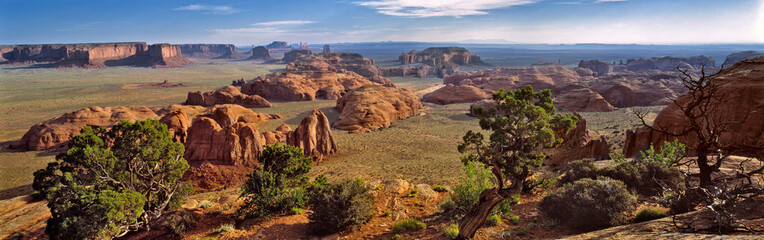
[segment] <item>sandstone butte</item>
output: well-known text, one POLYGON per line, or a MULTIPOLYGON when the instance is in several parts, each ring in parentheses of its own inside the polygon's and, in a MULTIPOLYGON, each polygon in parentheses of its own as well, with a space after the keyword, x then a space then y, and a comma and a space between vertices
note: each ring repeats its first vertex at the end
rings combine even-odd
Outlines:
POLYGON ((403 53, 399 56, 400 63, 407 66, 396 67, 383 69, 384 76, 408 76, 413 75, 419 77, 423 77, 432 75, 442 77, 452 74, 458 71, 458 66, 471 65, 484 65, 479 56, 470 52, 466 49, 461 47, 431 47, 420 52, 413 50, 407 54, 403 53))
POLYGON ((148 67, 178 67, 192 62, 181 55, 180 47, 167 44, 158 44, 148 45, 142 42, 135 42, 131 43, 108 43, 86 44, 56 44, 3 46, 1 49, 3 58, 12 63, 52 63, 59 67, 88 67, 122 66, 124 65, 148 67), (14 49, 9 50, 10 46, 14 49))
POLYGON ((259 76, 242 86, 241 92, 250 95, 257 95, 270 100, 295 101, 311 101, 315 99, 337 99, 343 96, 346 92, 368 84, 372 84, 372 82, 361 76, 353 72, 310 71, 288 72, 278 72, 259 76))
POLYGON ((211 106, 222 104, 237 104, 246 107, 263 108, 272 106, 272 104, 265 99, 257 95, 249 95, 241 93, 240 87, 232 86, 228 86, 214 91, 206 92, 188 92, 187 99, 184 104, 188 105, 211 106))
POLYGON ((432 92, 426 94, 422 97, 422 101, 439 104, 468 103, 490 98, 491 96, 491 91, 484 90, 470 85, 463 85, 457 86, 450 84, 448 84, 432 92))
POLYGON ((349 92, 337 101, 336 109, 340 112, 339 116, 333 127, 351 132, 352 133, 367 132, 382 128, 388 128, 393 121, 410 117, 418 114, 422 111, 423 107, 419 99, 409 90, 377 85, 367 85, 349 92))
POLYGON ((269 49, 263 46, 258 46, 252 49, 252 55, 246 60, 271 60, 275 59, 270 55, 269 49))
POLYGON ((295 61, 303 57, 306 57, 311 56, 315 54, 312 50, 306 49, 299 49, 297 50, 293 50, 286 53, 282 59, 283 63, 290 63, 295 61))
POLYGON ((329 121, 322 111, 315 109, 307 117, 303 119, 298 127, 294 131, 287 135, 286 143, 289 145, 295 146, 303 149, 305 155, 313 157, 314 162, 321 162, 325 156, 329 156, 339 153, 339 150, 331 132, 331 126, 329 121))
MULTIPOLYGON (((719 76, 711 80, 713 84, 720 85, 719 96, 724 96, 724 100, 715 99, 711 100, 709 106, 712 120, 711 124, 718 123, 729 123, 726 131, 722 133, 719 140, 722 145, 747 145, 764 148, 764 94, 764 57, 759 57, 754 59, 741 61, 721 72, 719 76)), ((676 139, 688 145, 688 151, 693 151, 690 147, 697 143, 697 136, 693 133, 677 137, 664 134, 642 126, 634 131, 627 131, 627 137, 624 147, 624 155, 630 157, 654 144, 658 150, 665 141, 672 141, 676 139)), ((678 106, 685 106, 692 97, 687 94, 681 96, 674 102, 659 113, 654 122, 654 127, 671 133, 678 133, 687 127, 688 123, 678 106)), ((763 154, 752 152, 737 152, 734 154, 763 154)))
POLYGON ((300 58, 290 63, 286 67, 286 71, 327 71, 340 72, 343 70, 354 72, 368 79, 373 82, 388 86, 395 86, 395 84, 390 80, 384 77, 381 69, 374 65, 374 60, 366 58, 359 54, 355 53, 321 53, 321 54, 306 56, 300 58))
POLYGON ((179 44, 175 46, 180 47, 181 52, 184 57, 191 58, 198 58, 221 59, 238 59, 239 57, 237 53, 236 48, 233 44, 179 44))

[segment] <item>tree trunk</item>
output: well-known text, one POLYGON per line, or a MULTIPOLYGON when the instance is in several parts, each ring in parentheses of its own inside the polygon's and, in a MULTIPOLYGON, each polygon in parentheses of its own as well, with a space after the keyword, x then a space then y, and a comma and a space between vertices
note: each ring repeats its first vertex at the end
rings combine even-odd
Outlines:
POLYGON ((708 159, 707 154, 703 152, 699 152, 698 155, 697 159, 697 163, 699 168, 699 174, 700 186, 702 187, 706 187, 712 185, 711 175, 713 171, 713 168, 709 165, 708 164, 708 159))
POLYGON ((482 192, 478 203, 469 210, 464 217, 458 223, 459 233, 456 239, 468 239, 473 237, 476 232, 482 225, 490 214, 494 207, 505 199, 499 194, 498 190, 494 188, 495 189, 487 189, 482 192))

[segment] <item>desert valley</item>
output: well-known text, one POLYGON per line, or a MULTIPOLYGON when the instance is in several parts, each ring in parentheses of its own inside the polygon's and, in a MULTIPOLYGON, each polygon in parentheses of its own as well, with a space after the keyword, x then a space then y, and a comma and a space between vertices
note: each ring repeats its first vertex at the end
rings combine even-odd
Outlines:
MULTIPOLYGON (((0 37, 0 72, 0 239, 760 239, 764 234, 764 44, 757 42, 644 43, 564 44, 442 39, 422 41, 411 32, 410 40, 383 41, 344 41, 342 34, 328 38, 312 29, 291 36, 286 28, 319 21, 292 21, 257 22, 246 28, 216 32, 214 43, 135 41, 76 42, 82 36, 54 44, 45 39, 17 45, 18 39, 0 37)), ((356 8, 374 8, 370 14, 414 22, 446 18, 455 27, 474 18, 502 15, 494 11, 522 11, 544 1, 515 1, 476 9, 422 5, 398 7, 395 1, 368 1, 350 4, 356 8)), ((204 12, 201 17, 242 15, 235 7, 196 4, 170 9, 173 13, 204 12)), ((634 1, 580 1, 563 5, 596 4, 630 4, 634 1)), ((158 35, 177 40, 171 34, 143 35, 154 41, 158 35)))

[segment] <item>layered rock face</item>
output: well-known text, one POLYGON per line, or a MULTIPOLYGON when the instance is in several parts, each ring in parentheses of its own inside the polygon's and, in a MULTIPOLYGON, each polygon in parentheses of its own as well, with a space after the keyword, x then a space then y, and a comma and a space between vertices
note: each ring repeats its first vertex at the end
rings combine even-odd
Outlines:
POLYGON ((310 56, 314 55, 314 52, 310 50, 306 49, 301 49, 297 50, 293 50, 289 52, 285 53, 284 58, 283 56, 282 61, 286 63, 290 63, 295 61, 301 58, 310 56))
POLYGON ((81 129, 86 126, 101 127, 109 127, 123 120, 132 121, 150 119, 159 119, 159 116, 149 108, 142 106, 99 107, 93 106, 94 107, 85 108, 59 116, 35 125, 31 127, 21 140, 11 144, 11 148, 30 150, 39 150, 57 147, 64 147, 72 137, 80 133, 81 129))
POLYGON ((423 107, 418 98, 410 91, 403 89, 374 85, 367 85, 349 92, 337 101, 336 109, 341 113, 338 119, 332 126, 352 133, 367 132, 382 128, 388 128, 393 121, 410 117, 418 114, 422 111, 423 107))
POLYGON ((641 78, 637 76, 621 76, 617 77, 611 77, 597 81, 603 84, 591 84, 591 89, 598 93, 611 104, 616 107, 647 106, 667 105, 671 103, 671 99, 676 97, 675 91, 669 88, 660 81, 649 81, 643 82, 639 81, 641 78))
POLYGON ((259 76, 242 86, 242 92, 251 95, 258 95, 270 100, 299 101, 310 101, 316 99, 337 99, 343 96, 347 91, 358 88, 364 85, 373 84, 369 80, 355 73, 346 71, 341 73, 326 71, 308 71, 294 72, 289 71, 285 72, 280 72, 259 76))
POLYGON ((331 132, 331 127, 328 119, 321 110, 313 110, 310 115, 303 119, 298 127, 292 132, 288 134, 286 140, 287 144, 301 148, 306 156, 312 156, 315 162, 321 162, 325 156, 333 155, 340 152, 331 132))
POLYGON ((340 72, 343 70, 354 72, 374 82, 387 86, 395 86, 395 84, 390 80, 384 77, 381 69, 374 65, 374 61, 355 53, 323 53, 318 55, 304 57, 294 61, 286 66, 287 71, 327 71, 340 72))
POLYGON ((262 46, 258 46, 252 49, 252 55, 246 60, 271 60, 275 59, 270 55, 268 48, 262 46))
POLYGON ((180 50, 183 56, 189 58, 198 58, 221 59, 235 59, 239 58, 235 46, 232 44, 179 44, 180 50))
POLYGON ((400 63, 405 65, 414 64, 422 64, 413 68, 410 66, 395 67, 385 71, 386 76, 408 76, 408 73, 416 73, 417 76, 425 76, 424 73, 428 75, 435 75, 441 77, 453 74, 458 71, 458 66, 469 65, 481 65, 486 64, 481 61, 479 56, 461 47, 431 47, 420 52, 413 50, 407 54, 400 54, 399 59, 400 63), (431 66, 433 69, 420 67, 422 65, 431 66))
MULTIPOLYGON (((727 124, 726 130, 722 132, 719 141, 722 146, 748 145, 760 148, 764 146, 764 94, 764 57, 759 57, 754 59, 742 61, 725 70, 717 77, 712 80, 712 84, 720 85, 717 96, 724 98, 714 98, 708 103, 710 124, 727 124)), ((676 139, 688 146, 688 151, 694 151, 691 147, 697 143, 697 135, 690 133, 677 137, 668 135, 645 128, 640 128, 634 131, 628 131, 626 142, 624 146, 624 155, 630 157, 647 148, 652 144, 659 149, 665 141, 672 141, 676 139)), ((679 107, 687 104, 692 98, 688 93, 681 96, 673 103, 660 112, 654 122, 654 127, 672 133, 680 133, 688 127, 688 122, 679 107)), ((736 152, 736 154, 763 154, 760 152, 744 152, 736 152)))
POLYGON ((574 70, 555 64, 535 64, 525 68, 500 68, 489 70, 466 72, 461 72, 448 76, 444 77, 443 84, 464 85, 470 85, 493 91, 497 91, 501 89, 516 89, 530 85, 535 89, 545 89, 581 81, 582 77, 574 70))
POLYGON ((98 67, 127 65, 157 67, 177 67, 191 62, 180 55, 180 48, 171 46, 168 44, 155 44, 150 46, 145 43, 139 42, 133 43, 110 43, 88 44, 67 44, 45 45, 22 45, 14 46, 13 50, 9 52, 3 53, 3 57, 12 63, 54 63, 61 67, 98 67))
POLYGON ((213 108, 212 113, 199 116, 193 120, 191 126, 187 131, 185 159, 190 162, 199 161, 215 161, 227 165, 253 167, 257 165, 257 160, 263 148, 261 144, 260 135, 256 128, 257 124, 265 121, 270 118, 267 115, 255 113, 250 110, 237 105, 224 105, 213 108))
POLYGON ((491 98, 491 92, 469 85, 463 85, 457 86, 449 84, 430 93, 425 94, 422 98, 422 102, 427 102, 439 104, 465 103, 479 101, 485 99, 491 98))
POLYGON ((239 87, 231 86, 226 86, 224 88, 208 92, 189 92, 186 102, 184 104, 188 105, 211 106, 222 104, 234 104, 246 107, 270 107, 273 105, 265 99, 257 95, 249 95, 241 93, 239 87))
POLYGON ((560 110, 590 112, 607 112, 615 110, 615 107, 608 102, 604 97, 588 88, 577 84, 572 84, 565 86, 556 88, 552 90, 553 96, 556 98, 554 103, 556 108, 560 110))
POLYGON ((748 59, 753 59, 762 56, 764 56, 764 52, 749 51, 745 51, 743 52, 739 52, 731 54, 726 57, 726 61, 725 66, 729 66, 733 65, 738 62, 748 59))

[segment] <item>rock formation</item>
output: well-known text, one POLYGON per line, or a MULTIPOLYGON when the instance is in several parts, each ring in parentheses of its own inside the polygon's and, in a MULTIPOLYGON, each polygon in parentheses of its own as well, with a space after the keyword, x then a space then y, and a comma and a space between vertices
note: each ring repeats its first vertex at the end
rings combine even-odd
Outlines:
POLYGON ((71 138, 80 133, 81 129, 86 126, 101 127, 109 127, 123 120, 132 121, 150 119, 159 119, 159 116, 149 108, 142 106, 99 107, 93 106, 62 115, 32 126, 19 141, 12 144, 10 148, 30 150, 39 150, 57 147, 64 147, 71 138))
POLYGON ((414 76, 419 78, 423 78, 429 76, 438 76, 438 69, 432 66, 426 65, 420 65, 418 66, 404 66, 385 68, 381 69, 384 76, 414 76))
POLYGON ((748 59, 753 59, 762 56, 764 56, 764 52, 749 51, 745 51, 743 52, 739 52, 728 55, 726 58, 725 66, 731 66, 738 62, 748 59))
POLYGON ((227 165, 253 167, 257 165, 257 160, 263 148, 260 142, 260 135, 256 128, 256 125, 269 119, 268 115, 262 114, 257 114, 250 110, 237 105, 221 105, 212 110, 212 113, 199 116, 193 120, 191 127, 187 130, 185 146, 186 146, 185 158, 190 162, 200 161, 215 161, 227 165))
POLYGON ((645 79, 638 76, 609 76, 606 78, 598 79, 597 84, 591 84, 591 89, 598 93, 613 106, 618 107, 645 106, 667 105, 672 102, 670 99, 676 97, 675 92, 660 81, 639 81, 645 79))
POLYGON ((52 63, 57 66, 62 67, 99 67, 127 65, 149 67, 177 67, 191 62, 181 56, 179 47, 166 44, 160 44, 148 45, 142 42, 135 42, 133 43, 107 43, 85 44, 55 44, 33 45, 19 45, 13 46, 13 50, 2 54, 4 59, 12 63, 52 63))
POLYGON ((473 102, 481 100, 491 98, 491 92, 484 90, 478 88, 470 85, 463 85, 457 86, 449 84, 430 93, 425 94, 422 98, 422 102, 427 102, 439 104, 465 103, 469 102, 473 102))
POLYGON ((286 67, 287 71, 329 71, 338 72, 345 70, 354 72, 374 82, 387 86, 396 86, 393 82, 382 75, 382 70, 374 65, 374 61, 355 53, 324 53, 317 55, 304 57, 288 64, 286 67))
POLYGON ((262 46, 258 46, 252 49, 252 55, 246 60, 271 60, 275 59, 270 55, 268 48, 262 46))
POLYGON ((283 41, 273 41, 272 43, 265 46, 266 48, 271 49, 285 48, 289 48, 289 46, 287 42, 283 41))
POLYGON ((330 45, 324 45, 323 49, 323 53, 331 53, 331 49, 330 45))
MULTIPOLYGON (((764 100, 764 73, 764 57, 759 57, 754 59, 742 61, 725 70, 717 77, 713 79, 711 84, 720 85, 717 96, 724 96, 722 100, 715 98, 711 100, 709 104, 711 124, 728 123, 726 130, 722 132, 719 141, 722 146, 747 145, 760 148, 764 146, 764 100)), ((624 155, 630 157, 647 148, 652 144, 659 149, 665 141, 672 141, 676 139, 688 145, 688 151, 693 152, 691 148, 697 141, 697 137, 692 133, 677 137, 667 135, 660 132, 651 130, 643 127, 632 131, 627 131, 627 137, 624 147, 624 155)), ((679 107, 686 104, 692 97, 686 94, 681 96, 673 103, 661 111, 656 118, 653 126, 662 130, 672 133, 678 133, 687 128, 688 123, 679 107)), ((763 154, 754 152, 735 152, 739 154, 763 154)))
POLYGON ((340 112, 339 116, 333 127, 355 133, 372 131, 381 128, 388 128, 393 121, 410 117, 419 114, 423 107, 418 98, 410 91, 403 89, 374 85, 367 85, 349 92, 337 101, 336 109, 340 112))
POLYGON ((595 134, 587 129, 586 121, 581 115, 576 112, 572 113, 579 119, 575 128, 572 129, 564 136, 562 144, 558 148, 545 150, 545 153, 548 157, 548 163, 553 166, 557 166, 575 160, 586 158, 593 158, 597 160, 609 159, 609 146, 603 135, 598 138, 591 136, 595 134))
POLYGON ((226 86, 224 88, 208 92, 189 92, 187 99, 184 104, 188 105, 211 106, 222 104, 234 104, 246 107, 272 107, 271 103, 265 99, 257 95, 252 95, 242 94, 239 87, 231 86, 226 86))
POLYGON ((601 76, 615 72, 624 72, 631 71, 633 72, 649 70, 656 70, 666 72, 674 71, 678 68, 685 69, 692 71, 699 71, 702 67, 711 68, 715 67, 715 61, 713 58, 700 55, 688 58, 681 58, 668 56, 659 58, 656 57, 648 59, 628 59, 625 64, 613 64, 597 60, 581 61, 580 62, 578 67, 592 70, 597 76, 601 76))
POLYGON ((292 132, 287 135, 287 144, 301 148, 304 152, 306 156, 312 156, 315 162, 321 162, 325 156, 329 156, 340 152, 334 140, 333 136, 331 132, 331 127, 328 119, 322 111, 316 109, 312 111, 310 115, 303 119, 298 127, 292 132))
POLYGON ((339 73, 326 71, 306 71, 294 72, 289 71, 285 72, 280 72, 259 76, 243 86, 241 91, 246 94, 253 95, 258 95, 270 100, 299 101, 310 101, 316 99, 337 99, 341 97, 348 91, 372 83, 364 77, 352 72, 339 73))
POLYGON ((237 53, 236 48, 233 44, 179 44, 180 50, 183 56, 189 58, 197 58, 220 59, 238 59, 239 57, 237 53))
POLYGON ((407 73, 417 73, 417 76, 421 76, 424 73, 429 73, 426 75, 435 75, 439 77, 443 77, 457 72, 459 66, 468 65, 484 65, 479 56, 461 47, 431 47, 420 52, 413 50, 407 54, 403 53, 399 56, 400 64, 407 65, 413 64, 418 65, 413 68, 417 69, 412 71, 412 66, 406 66, 396 67, 385 70, 386 76, 407 76, 407 73), (433 68, 420 68, 422 65, 430 66, 433 68))
POLYGON ((554 99, 555 97, 554 105, 559 110, 590 112, 607 112, 615 110, 613 106, 599 94, 583 86, 575 84, 571 84, 566 86, 555 88, 552 91, 554 99))
POLYGON ((296 50, 293 50, 289 52, 285 53, 284 58, 283 56, 282 61, 286 63, 290 63, 304 57, 312 56, 314 53, 313 51, 306 49, 300 49, 296 50))
POLYGON ((471 85, 479 88, 493 91, 497 91, 501 89, 516 89, 530 85, 535 89, 542 89, 551 88, 581 81, 582 77, 574 70, 555 64, 542 63, 540 64, 534 64, 526 68, 500 68, 489 70, 466 72, 461 72, 448 76, 444 77, 443 84, 464 85, 471 85))
POLYGON ((269 145, 281 142, 285 142, 287 140, 287 136, 291 134, 292 130, 288 125, 284 124, 283 124, 278 127, 277 127, 275 131, 269 131, 263 132, 262 137, 265 142, 264 145, 269 145))

